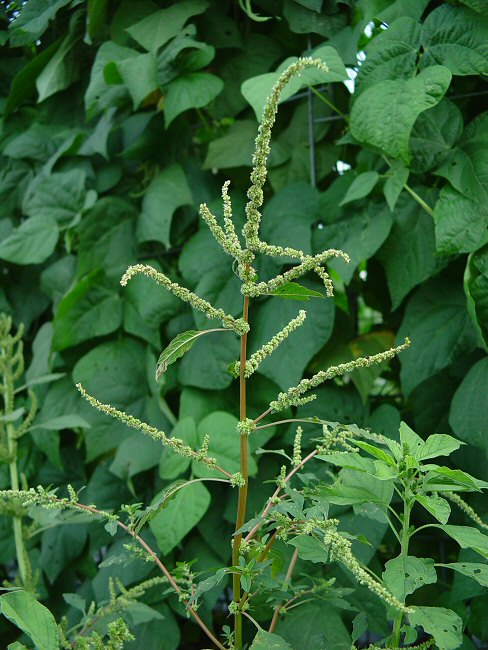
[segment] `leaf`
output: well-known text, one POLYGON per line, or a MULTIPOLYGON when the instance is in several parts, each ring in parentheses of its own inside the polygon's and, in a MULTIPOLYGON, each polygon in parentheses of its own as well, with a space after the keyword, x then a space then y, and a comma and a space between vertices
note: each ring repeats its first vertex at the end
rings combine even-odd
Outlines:
MULTIPOLYGON (((187 533, 191 531, 204 515, 210 504, 210 494, 202 482, 191 484, 180 490, 168 506, 158 514, 150 522, 150 528, 156 538, 158 546, 164 556, 177 546, 187 533)), ((153 502, 158 500, 157 494, 153 502)))
MULTIPOLYGON (((343 81, 347 78, 347 72, 341 59, 335 49, 329 46, 321 46, 311 53, 311 57, 321 59, 329 68, 328 73, 315 68, 305 68, 299 77, 293 77, 286 85, 280 96, 280 103, 292 96, 305 85, 316 85, 320 83, 343 81)), ((290 57, 281 63, 276 72, 267 73, 246 79, 241 87, 242 94, 254 110, 257 120, 261 122, 264 106, 267 99, 274 85, 278 80, 281 74, 288 66, 296 61, 297 57, 290 57)))
POLYGON ((488 20, 486 15, 481 16, 465 8, 443 5, 429 13, 424 23, 422 31, 422 44, 424 48, 424 54, 421 61, 423 67, 439 64, 450 69, 453 75, 465 75, 488 74, 488 47, 486 41, 486 36, 488 32, 488 20))
POLYGON ((380 82, 364 91, 354 103, 351 114, 350 125, 352 135, 359 141, 379 149, 386 154, 409 163, 408 141, 416 119, 422 112, 436 105, 448 89, 451 79, 451 74, 448 69, 441 66, 433 66, 424 70, 416 77, 406 80, 400 79, 380 82))
POLYGON ((369 171, 359 174, 353 181, 347 191, 345 196, 340 203, 341 206, 346 204, 363 198, 369 195, 374 188, 379 178, 378 172, 374 171, 369 171))
POLYGON ((24 591, 19 590, 7 593, 0 597, 0 610, 10 621, 28 635, 39 650, 54 650, 59 648, 59 639, 57 626, 54 618, 50 611, 35 599, 31 594, 24 591))
POLYGON ((183 0, 177 4, 155 12, 151 12, 148 16, 128 27, 127 31, 133 39, 148 51, 154 54, 166 43, 172 38, 178 34, 190 17, 203 13, 209 4, 203 0, 183 0))
POLYGON ((383 187, 383 192, 389 208, 393 213, 399 197, 408 179, 409 173, 409 169, 398 161, 392 161, 388 175, 388 177, 383 187))
MULTIPOLYGON (((317 650, 321 649, 334 650, 351 650, 351 637, 335 605, 334 598, 332 602, 318 599, 314 602, 303 603, 300 607, 291 609, 286 617, 281 617, 277 626, 277 632, 289 642, 293 648, 303 650, 317 650)), ((344 606, 344 599, 338 597, 337 607, 344 606)))
POLYGON ((486 255, 485 246, 468 257, 464 277, 464 290, 467 300, 467 309, 478 335, 479 344, 487 351, 488 347, 488 275, 484 267, 484 262, 486 255))
POLYGON ((273 633, 267 632, 262 629, 260 629, 256 635, 250 647, 250 650, 292 650, 292 646, 279 636, 273 633))
POLYGON ((480 391, 480 387, 485 385, 488 380, 488 358, 483 358, 471 367, 454 395, 449 416, 449 422, 456 435, 464 441, 481 449, 488 450, 488 397, 484 391, 480 391))
POLYGON ((431 458, 435 458, 439 456, 449 456, 454 451, 460 448, 464 443, 449 435, 445 434, 432 434, 427 439, 420 447, 417 451, 416 456, 417 459, 422 461, 431 458))
POLYGON ((193 205, 193 198, 185 175, 180 165, 173 163, 153 178, 144 195, 141 214, 138 221, 137 232, 138 242, 157 241, 169 248, 171 226, 173 215, 176 209, 185 205, 193 205))
POLYGON ((95 115, 107 108, 114 106, 118 106, 129 100, 129 93, 125 85, 119 84, 107 84, 104 73, 107 64, 120 61, 134 56, 139 53, 133 49, 119 45, 112 41, 105 41, 98 49, 91 70, 89 84, 85 94, 85 106, 89 120, 95 115))
POLYGON ((289 544, 295 547, 298 551, 298 556, 303 560, 310 561, 314 563, 325 564, 329 562, 329 551, 323 542, 309 535, 299 535, 288 541, 289 544))
POLYGON ((488 536, 483 534, 477 528, 467 526, 445 525, 439 526, 443 532, 444 532, 452 538, 463 548, 468 548, 472 549, 484 557, 488 558, 488 536))
POLYGON ((95 270, 80 281, 62 300, 59 304, 53 324, 54 328, 53 346, 55 350, 62 350, 73 346, 97 336, 101 336, 114 331, 122 324, 122 305, 119 294, 116 292, 112 281, 106 278, 102 270, 95 270))
POLYGON ((400 355, 402 386, 407 396, 422 382, 474 349, 476 345, 476 334, 465 308, 465 297, 457 286, 443 279, 434 279, 422 286, 409 301, 397 340, 402 340, 407 333, 412 342, 411 346, 400 355))
POLYGON ((164 108, 165 128, 167 129, 175 118, 183 112, 191 108, 202 108, 208 105, 223 89, 223 81, 218 77, 212 74, 205 72, 194 72, 182 75, 171 82, 168 86, 164 104, 164 108))
MULTIPOLYGON (((158 88, 157 73, 157 65, 156 60, 152 54, 146 53, 144 54, 138 54, 132 57, 114 63, 120 77, 127 88, 132 99, 134 111, 138 108, 145 98, 158 88)), ((105 75, 107 72, 107 68, 105 68, 105 75)))
POLYGON ((163 450, 160 442, 143 435, 141 432, 137 432, 125 440, 118 446, 114 459, 110 465, 110 472, 123 480, 128 480, 139 473, 146 470, 150 469, 158 464, 163 450))
POLYGON ((10 44, 14 47, 29 45, 35 42, 44 33, 48 26, 50 21, 54 19, 59 9, 69 4, 70 0, 29 0, 29 3, 23 6, 19 14, 9 25, 10 37, 10 44))
MULTIPOLYGON (((476 479, 462 470, 443 467, 433 466, 431 472, 427 478, 425 484, 428 489, 447 490, 460 489, 456 486, 460 486, 463 491, 481 491, 481 488, 488 486, 488 483, 476 479)), ((427 468, 430 466, 423 466, 427 468)))
POLYGON ((446 524, 449 518, 451 511, 451 509, 448 501, 436 495, 415 495, 415 500, 419 502, 422 506, 442 524, 446 524))
POLYGON ((465 562, 457 562, 459 563, 439 564, 437 566, 448 568, 471 578, 475 580, 484 587, 488 587, 488 567, 486 564, 465 562))
POLYGON ((192 386, 209 390, 223 390, 232 383, 233 379, 227 368, 239 355, 239 340, 234 336, 226 335, 222 337, 218 336, 201 337, 197 344, 185 355, 178 367, 178 381, 185 386, 192 386))
POLYGON ((437 582, 437 575, 434 566, 434 561, 430 558, 420 558, 412 556, 400 556, 387 561, 385 565, 385 570, 382 577, 388 588, 401 602, 405 602, 406 596, 413 593, 418 589, 427 584, 433 584, 437 582))
POLYGON ((222 328, 215 329, 200 331, 191 330, 178 334, 169 344, 161 354, 157 362, 156 375, 156 381, 166 371, 168 366, 183 356, 195 343, 200 336, 217 331, 226 331, 222 328))
POLYGON ((434 207, 434 215, 436 239, 436 246, 439 253, 444 254, 464 253, 474 251, 481 247, 488 242, 488 209, 482 205, 470 199, 447 185, 441 190, 439 198, 434 207))
POLYGON ((288 282, 277 289, 268 293, 268 295, 291 300, 307 301, 311 298, 325 298, 324 294, 307 288, 295 282, 288 282))
POLYGON ((434 226, 432 218, 414 201, 408 195, 401 195, 397 203, 393 215, 393 224, 386 240, 378 252, 377 256, 385 270, 393 309, 397 308, 412 289, 437 273, 448 262, 436 256, 434 226))
POLYGON ((424 607, 416 606, 414 612, 409 615, 410 624, 416 626, 420 626, 429 634, 433 635, 436 645, 442 650, 456 650, 461 645, 462 637, 463 622, 459 616, 451 610, 439 607, 424 607))
POLYGON ((40 73, 35 82, 38 93, 38 102, 41 102, 54 94, 67 88, 79 78, 79 60, 74 54, 73 49, 78 41, 82 38, 80 33, 72 32, 63 40, 59 48, 40 73))
POLYGON ((3 240, 0 244, 0 259, 20 265, 37 264, 44 262, 54 251, 59 237, 58 228, 56 221, 52 216, 39 216, 39 217, 27 219, 10 235, 3 240))
POLYGON ((85 419, 78 415, 75 414, 71 415, 62 415, 55 418, 37 423, 30 427, 30 431, 39 428, 49 430, 58 430, 78 428, 91 428, 91 426, 85 419))
POLYGON ((83 550, 87 537, 87 526, 79 524, 77 525, 65 525, 52 527, 42 533, 42 539, 41 552, 39 560, 39 564, 51 584, 56 580, 62 571, 67 569, 74 560, 79 557, 83 550))
POLYGON ((55 220, 61 225, 71 225, 76 221, 85 205, 87 194, 85 187, 85 173, 80 169, 73 169, 70 171, 55 173, 45 177, 36 177, 27 190, 23 202, 23 210, 31 217, 55 220))

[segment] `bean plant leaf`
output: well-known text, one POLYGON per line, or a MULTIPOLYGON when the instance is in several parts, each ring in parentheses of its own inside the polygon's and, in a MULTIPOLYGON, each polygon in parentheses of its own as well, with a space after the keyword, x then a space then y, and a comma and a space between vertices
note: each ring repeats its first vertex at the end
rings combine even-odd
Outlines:
POLYGON ((292 650, 292 646, 281 637, 276 634, 265 631, 260 628, 251 645, 250 650, 292 650))
POLYGON ((205 330, 201 331, 191 330, 178 334, 169 344, 161 354, 158 360, 156 370, 156 381, 167 369, 168 365, 172 364, 190 350, 197 340, 203 335, 215 332, 226 331, 222 328, 205 330))
POLYGON ((59 640, 58 629, 54 618, 50 611, 43 605, 36 600, 30 593, 20 590, 7 593, 0 597, 0 609, 4 616, 29 636, 39 650, 52 650, 59 647, 59 640))
POLYGON ((408 163, 409 159, 408 146, 409 137, 417 117, 424 111, 436 105, 442 98, 448 89, 451 79, 451 72, 443 66, 431 66, 412 79, 383 81, 365 90, 358 98, 352 107, 350 126, 352 135, 359 141, 378 149, 384 153, 408 163), (381 129, 376 128, 381 123, 381 129))
POLYGON ((208 105, 223 89, 223 81, 218 77, 206 72, 193 72, 181 76, 171 82, 168 87, 164 105, 165 126, 168 128, 175 118, 183 112, 191 108, 202 108, 208 105))
POLYGON ((343 205, 363 198, 369 195, 374 188, 379 178, 378 172, 374 171, 368 171, 358 175, 353 181, 339 205, 343 205))
POLYGON ((463 623, 460 617, 454 611, 440 607, 426 607, 416 606, 414 612, 408 616, 411 624, 421 626, 426 632, 434 637, 436 645, 444 650, 454 650, 460 647, 462 636, 463 623))
POLYGON ((475 251, 488 242, 488 209, 475 201, 469 198, 447 185, 441 191, 434 208, 434 213, 436 240, 436 246, 439 253, 444 254, 464 253, 475 251))
POLYGON ((9 262, 22 265, 37 264, 44 262, 54 252, 59 236, 58 226, 55 219, 51 216, 40 216, 28 219, 21 224, 14 232, 3 240, 0 244, 0 258, 9 262))
POLYGON ((488 358, 483 358, 472 366, 454 395, 449 417, 449 421, 456 435, 464 441, 484 450, 488 449, 487 434, 488 398, 484 392, 480 390, 480 386, 484 386, 488 378, 488 358))

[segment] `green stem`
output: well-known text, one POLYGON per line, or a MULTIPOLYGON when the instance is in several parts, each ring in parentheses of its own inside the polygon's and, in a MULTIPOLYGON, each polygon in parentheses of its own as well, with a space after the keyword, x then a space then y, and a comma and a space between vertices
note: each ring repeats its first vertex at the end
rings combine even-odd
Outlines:
MULTIPOLYGON (((409 483, 406 482, 403 498, 404 503, 403 518, 401 536, 401 546, 400 557, 403 559, 404 563, 408 555, 408 550, 410 535, 410 515, 411 511, 409 489, 409 483)), ((398 648, 400 645, 401 630, 403 619, 403 613, 399 612, 394 621, 392 640, 391 648, 398 648)))
POLYGON ((404 187, 407 191, 422 208, 432 217, 434 217, 434 211, 410 186, 405 182, 404 187))
MULTIPOLYGON (((239 530, 243 525, 245 521, 248 486, 248 436, 241 434, 240 439, 240 472, 244 480, 244 485, 239 488, 238 505, 235 531, 239 530)), ((241 337, 240 370, 240 420, 243 421, 247 418, 246 385, 246 379, 245 374, 247 347, 247 333, 241 337)), ((235 614, 234 618, 235 628, 235 650, 242 650, 242 612, 239 608, 235 614)), ((234 540, 232 554, 232 562, 235 567, 239 564, 239 551, 242 538, 242 533, 234 535, 234 540)), ((239 603, 241 599, 241 584, 240 575, 236 573, 233 576, 233 599, 235 603, 239 603)), ((249 303, 249 297, 244 296, 243 319, 247 324, 248 321, 249 303)))
POLYGON ((344 113, 337 107, 327 98, 322 94, 316 90, 313 86, 307 85, 310 90, 322 101, 333 110, 343 118, 347 122, 349 121, 349 117, 344 113))
MULTIPOLYGON (((26 554, 22 532, 22 518, 14 515, 13 520, 14 539, 20 579, 22 585, 25 585, 27 576, 26 558, 26 554)), ((11 489, 17 491, 19 490, 19 481, 17 463, 17 440, 15 434, 15 427, 11 422, 6 425, 8 452, 10 460, 9 466, 11 489)), ((4 403, 6 416, 10 415, 13 411, 14 398, 13 391, 13 381, 11 375, 10 369, 6 363, 3 385, 4 403)))

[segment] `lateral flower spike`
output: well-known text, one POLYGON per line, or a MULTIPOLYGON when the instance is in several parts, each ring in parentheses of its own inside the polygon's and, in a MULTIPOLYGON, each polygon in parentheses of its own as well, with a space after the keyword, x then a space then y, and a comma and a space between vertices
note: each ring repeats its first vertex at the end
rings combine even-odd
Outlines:
MULTIPOLYGON (((256 371, 264 359, 271 355, 288 336, 305 322, 306 317, 306 313, 304 310, 300 310, 298 316, 293 319, 280 331, 272 337, 270 341, 266 343, 249 358, 246 362, 244 375, 247 379, 256 371)), ((240 363, 238 360, 233 366, 233 374, 238 375, 240 371, 240 363)))
POLYGON ((328 380, 360 368, 368 367, 372 365, 381 363, 393 357, 401 352, 410 345, 410 341, 407 336, 404 343, 398 346, 377 354, 366 357, 361 357, 349 362, 330 367, 326 370, 320 371, 311 378, 302 380, 297 386, 289 388, 287 392, 279 394, 276 400, 270 403, 270 408, 275 412, 280 411, 290 406, 298 405, 297 400, 303 399, 301 396, 309 390, 318 386, 328 380))
POLYGON ((267 162, 270 151, 270 142, 272 128, 275 122, 280 96, 285 86, 292 77, 299 74, 304 69, 308 67, 316 67, 326 73, 330 70, 328 66, 319 59, 314 59, 310 57, 300 58, 283 72, 272 89, 265 105, 255 144, 255 152, 253 158, 253 169, 251 175, 251 185, 247 194, 249 200, 246 206, 247 221, 243 228, 243 232, 246 242, 246 246, 252 251, 259 249, 259 229, 261 217, 260 209, 263 203, 263 189, 267 176, 267 162))
POLYGON ((76 387, 84 398, 96 409, 103 413, 121 421, 128 426, 141 431, 155 440, 160 442, 182 456, 204 463, 211 468, 215 468, 215 459, 206 457, 201 451, 197 452, 187 445, 180 439, 168 436, 162 431, 108 404, 104 404, 95 398, 88 394, 82 385, 79 382, 76 387))
POLYGON ((241 318, 236 319, 225 313, 222 309, 218 309, 214 307, 208 302, 187 289, 172 281, 166 276, 149 265, 137 264, 128 268, 121 279, 120 284, 125 287, 130 279, 138 274, 143 274, 152 279, 158 284, 166 288, 183 301, 191 304, 194 308, 203 313, 210 319, 217 319, 221 320, 223 327, 232 330, 241 336, 249 331, 249 325, 241 318))

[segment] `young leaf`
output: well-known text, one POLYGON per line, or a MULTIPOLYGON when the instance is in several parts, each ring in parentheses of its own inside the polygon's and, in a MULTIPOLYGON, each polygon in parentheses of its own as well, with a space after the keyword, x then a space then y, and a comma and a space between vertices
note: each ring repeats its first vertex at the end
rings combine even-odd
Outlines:
POLYGON ((449 435, 445 434, 433 434, 427 438, 427 440, 422 444, 418 450, 417 455, 417 460, 424 460, 441 456, 449 456, 454 451, 458 449, 464 443, 449 435))
POLYGON ((15 625, 24 632, 31 638, 38 650, 53 650, 59 647, 59 642, 58 629, 54 618, 50 611, 35 599, 33 595, 21 590, 10 592, 0 597, 0 611, 15 625))
POLYGON ((379 178, 378 172, 374 171, 369 171, 358 175, 353 181, 339 205, 341 206, 346 204, 363 198, 369 195, 374 188, 379 178))
POLYGON ((228 331, 223 328, 217 328, 201 331, 191 330, 178 334, 169 344, 159 357, 156 370, 156 381, 165 372, 168 366, 173 363, 191 349, 200 336, 213 332, 220 331, 228 331))
POLYGON ((317 291, 312 290, 297 283, 293 282, 288 282, 277 289, 267 294, 273 296, 292 300, 307 301, 311 298, 326 298, 323 294, 317 291))
POLYGON ((442 524, 446 524, 449 518, 451 510, 449 503, 444 499, 436 495, 429 496, 425 495, 416 495, 415 499, 442 524))

